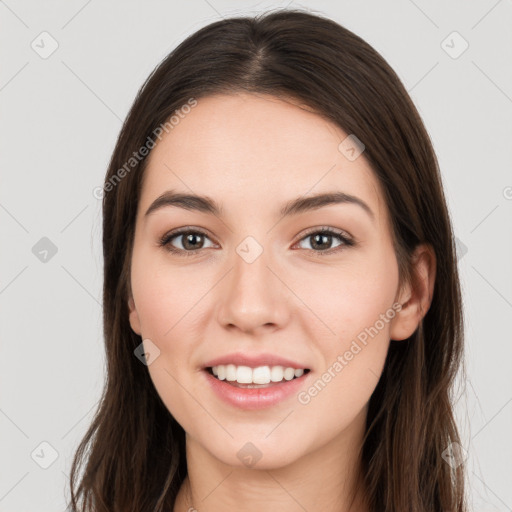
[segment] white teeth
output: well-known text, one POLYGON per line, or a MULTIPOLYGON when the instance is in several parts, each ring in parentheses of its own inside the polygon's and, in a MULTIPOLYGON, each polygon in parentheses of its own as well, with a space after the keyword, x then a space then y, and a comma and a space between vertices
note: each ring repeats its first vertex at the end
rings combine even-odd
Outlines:
POLYGON ((241 384, 268 384, 272 382, 276 383, 284 380, 288 381, 296 377, 301 377, 304 373, 304 369, 296 369, 291 367, 275 366, 261 366, 256 368, 252 368, 247 366, 237 366, 233 364, 221 365, 212 367, 212 373, 220 380, 226 380, 232 382, 237 382, 241 384))
POLYGON ((226 370, 226 380, 229 381, 236 381, 236 366, 233 364, 229 364, 225 366, 226 370))
POLYGON ((238 366, 236 369, 236 381, 239 383, 244 384, 248 384, 252 383, 252 370, 250 367, 244 366, 238 366))
POLYGON ((289 367, 284 370, 284 378, 288 381, 293 379, 294 377, 294 369, 289 367))
POLYGON ((281 366, 275 366, 271 368, 271 381, 274 382, 280 382, 283 380, 284 376, 284 368, 281 366))
POLYGON ((258 384, 266 384, 270 383, 270 369, 268 366, 258 367, 252 370, 252 382, 258 384))

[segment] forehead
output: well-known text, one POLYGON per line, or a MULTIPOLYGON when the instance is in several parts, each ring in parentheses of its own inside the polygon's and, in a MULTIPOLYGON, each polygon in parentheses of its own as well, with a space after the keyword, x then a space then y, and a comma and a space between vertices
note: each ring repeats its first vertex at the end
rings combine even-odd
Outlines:
POLYGON ((228 209, 253 205, 258 208, 276 209, 283 203, 293 198, 310 194, 336 190, 358 196, 368 204, 379 218, 384 212, 380 186, 363 153, 354 160, 348 159, 338 146, 349 136, 341 128, 305 107, 269 95, 238 94, 234 95, 214 95, 199 99, 196 106, 180 119, 169 132, 164 134, 150 154, 145 172, 139 209, 145 211, 151 202, 165 191, 170 189, 210 196, 228 209))

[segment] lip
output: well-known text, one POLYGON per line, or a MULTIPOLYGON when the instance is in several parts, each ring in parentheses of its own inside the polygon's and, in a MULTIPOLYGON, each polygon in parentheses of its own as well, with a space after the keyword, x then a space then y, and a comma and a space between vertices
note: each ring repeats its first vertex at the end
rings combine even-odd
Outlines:
POLYGON ((221 365, 233 364, 237 366, 247 366, 253 368, 264 366, 276 366, 291 367, 297 369, 312 369, 298 362, 279 356, 275 354, 265 353, 254 355, 245 354, 237 352, 213 359, 204 364, 203 369, 221 365))
POLYGON ((239 409, 252 410, 263 409, 277 404, 284 401, 292 396, 296 396, 300 389, 305 386, 305 382, 309 377, 312 372, 310 371, 297 378, 279 383, 263 388, 238 388, 218 379, 212 374, 205 369, 200 373, 203 373, 208 384, 217 396, 225 402, 239 409))

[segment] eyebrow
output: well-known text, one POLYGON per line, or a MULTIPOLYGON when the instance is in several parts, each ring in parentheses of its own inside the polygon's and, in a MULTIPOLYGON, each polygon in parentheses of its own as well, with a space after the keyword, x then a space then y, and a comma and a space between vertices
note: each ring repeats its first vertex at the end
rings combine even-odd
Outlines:
MULTIPOLYGON (((359 206, 375 221, 375 215, 369 206, 362 200, 355 196, 341 192, 336 191, 332 192, 322 193, 306 197, 302 197, 289 201, 281 208, 280 213, 282 217, 295 215, 309 211, 318 209, 325 206, 336 204, 353 204, 359 206)), ((214 200, 207 196, 203 196, 192 194, 181 193, 170 190, 165 192, 153 201, 146 212, 145 217, 159 209, 170 206, 211 214, 222 217, 223 213, 223 208, 214 200)))

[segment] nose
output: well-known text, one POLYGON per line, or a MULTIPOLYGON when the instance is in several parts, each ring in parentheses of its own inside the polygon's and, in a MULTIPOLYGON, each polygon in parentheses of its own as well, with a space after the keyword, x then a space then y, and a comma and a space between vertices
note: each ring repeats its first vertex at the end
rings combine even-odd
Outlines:
POLYGON ((292 294, 285 284, 286 280, 282 273, 275 270, 276 266, 267 255, 267 251, 263 251, 253 262, 250 258, 245 258, 243 252, 235 254, 232 260, 232 269, 223 281, 222 287, 218 291, 219 306, 218 311, 218 319, 221 325, 231 330, 238 329, 244 332, 256 334, 260 331, 270 331, 284 328, 291 316, 290 308, 292 303, 291 298, 292 294))

